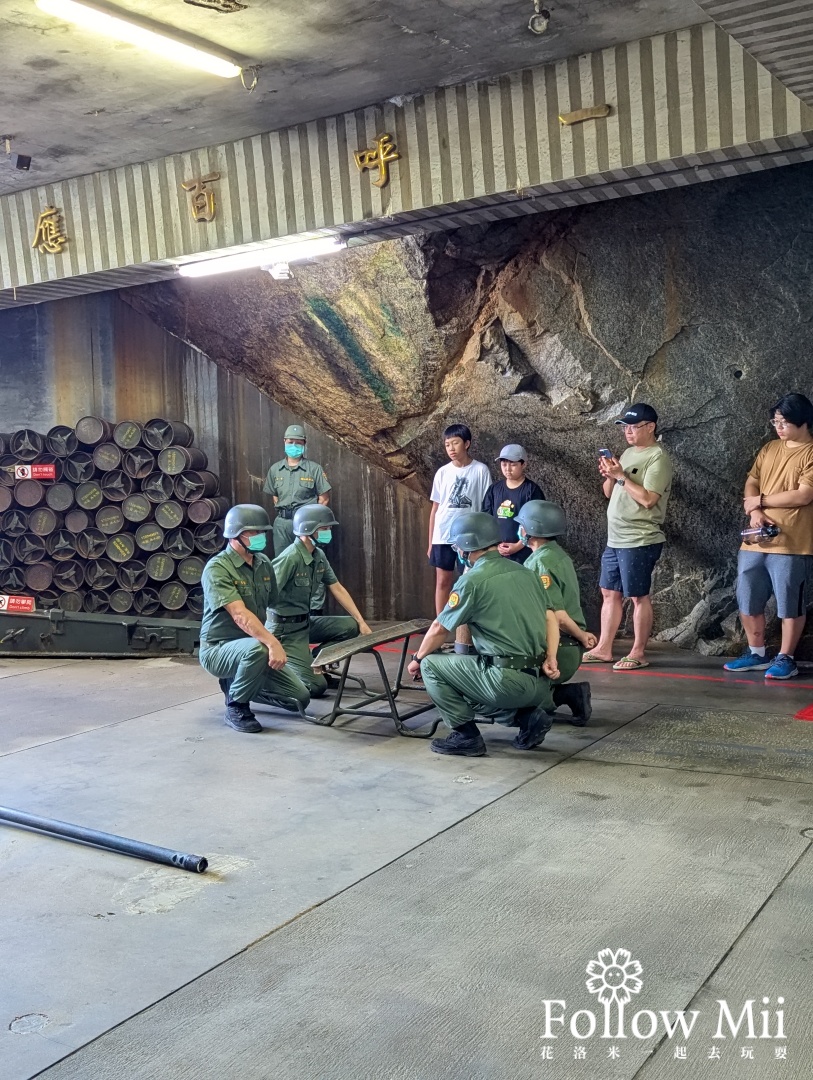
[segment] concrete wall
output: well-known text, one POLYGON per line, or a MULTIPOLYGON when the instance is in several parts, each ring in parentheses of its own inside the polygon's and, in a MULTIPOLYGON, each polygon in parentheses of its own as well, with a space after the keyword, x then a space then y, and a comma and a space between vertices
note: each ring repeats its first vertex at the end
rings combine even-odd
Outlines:
MULTIPOLYGON (((284 426, 296 419, 242 378, 214 365, 205 355, 171 335, 121 301, 115 293, 103 293, 0 312, 0 432, 27 426, 44 433, 55 424, 73 424, 84 414, 100 415, 115 421, 163 416, 189 423, 221 482, 221 491, 235 501, 270 502, 261 490, 267 466, 282 456, 284 426)), ((309 454, 323 465, 333 486, 332 503, 340 523, 328 556, 367 618, 408 618, 433 614, 433 574, 424 557, 428 524, 428 502, 321 433, 308 426, 309 454)))

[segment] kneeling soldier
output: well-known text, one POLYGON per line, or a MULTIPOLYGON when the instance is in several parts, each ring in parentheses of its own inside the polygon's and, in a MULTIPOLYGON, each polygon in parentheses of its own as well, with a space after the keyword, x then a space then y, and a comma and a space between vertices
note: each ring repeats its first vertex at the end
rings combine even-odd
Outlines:
POLYGON ((591 714, 591 695, 589 682, 568 683, 579 668, 584 650, 594 648, 597 643, 596 637, 586 631, 586 624, 581 606, 579 585, 572 559, 555 538, 566 532, 565 514, 560 506, 547 501, 531 500, 522 506, 517 516, 520 537, 532 553, 524 565, 538 576, 547 594, 548 600, 555 613, 560 631, 560 640, 557 658, 560 675, 553 682, 552 698, 555 706, 567 705, 572 713, 571 723, 577 726, 586 726, 591 714))
POLYGON ((522 565, 501 557, 497 549, 503 538, 497 520, 486 513, 462 513, 451 526, 450 543, 470 572, 458 579, 446 605, 427 632, 408 668, 413 677, 420 676, 440 715, 452 731, 447 738, 433 740, 431 750, 444 755, 483 756, 487 750, 474 719, 476 714, 502 719, 507 712, 520 730, 512 744, 518 749, 531 750, 543 740, 552 723, 547 711, 553 711, 549 680, 557 677, 558 625, 538 577, 529 573, 522 565), (477 656, 431 655, 460 624, 468 624, 477 656), (547 649, 540 678, 539 664, 547 649))
POLYGON ((251 504, 239 504, 229 510, 224 521, 224 535, 228 542, 226 548, 207 563, 202 576, 204 599, 199 659, 204 670, 218 678, 226 699, 225 723, 239 732, 258 733, 263 729, 250 709, 250 702, 261 697, 268 703, 289 706, 297 701, 304 708, 309 702, 309 691, 287 664, 286 654, 280 642, 264 625, 265 610, 277 602, 277 588, 271 562, 262 552, 272 526, 265 508, 251 504))
POLYGON ((328 685, 324 676, 313 670, 310 643, 326 645, 343 641, 371 632, 349 593, 339 582, 322 549, 332 538, 331 527, 338 524, 329 508, 321 505, 305 505, 296 510, 293 520, 294 542, 272 561, 279 597, 268 607, 266 627, 283 643, 291 665, 315 698, 323 695, 328 685), (349 616, 310 616, 312 598, 323 590, 325 585, 349 616))

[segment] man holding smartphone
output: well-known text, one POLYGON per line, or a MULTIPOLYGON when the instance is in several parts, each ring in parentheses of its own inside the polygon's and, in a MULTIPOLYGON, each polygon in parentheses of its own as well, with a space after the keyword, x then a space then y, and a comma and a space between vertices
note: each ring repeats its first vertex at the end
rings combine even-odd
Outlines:
POLYGON ((612 645, 622 619, 624 598, 633 599, 634 642, 630 652, 613 665, 613 671, 631 671, 649 666, 645 658, 645 650, 652 629, 653 615, 650 595, 652 574, 666 540, 662 529, 672 482, 671 459, 657 439, 657 413, 649 404, 635 403, 615 423, 623 425, 628 447, 618 459, 607 449, 599 450, 599 468, 604 496, 608 499, 608 542, 602 557, 600 584, 602 595, 601 634, 597 646, 583 656, 582 663, 613 663, 612 645))

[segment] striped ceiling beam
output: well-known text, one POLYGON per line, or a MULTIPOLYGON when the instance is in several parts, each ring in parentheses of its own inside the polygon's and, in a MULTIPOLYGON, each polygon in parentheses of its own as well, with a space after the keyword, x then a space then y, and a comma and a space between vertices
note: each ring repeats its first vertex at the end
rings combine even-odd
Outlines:
POLYGON ((809 105, 813 106, 813 3, 809 0, 697 0, 698 5, 751 55, 791 91, 809 105))
POLYGON ((84 288, 110 288, 128 284, 127 268, 138 267, 141 281, 151 272, 166 276, 165 261, 328 227, 377 239, 431 226, 432 220, 487 220, 703 179, 697 170, 727 162, 743 161, 740 171, 802 159, 813 131, 813 112, 714 24, 706 24, 476 83, 457 86, 159 160, 81 177, 0 197, 0 303, 34 302, 84 288), (391 165, 391 182, 381 189, 357 171, 352 154, 384 131, 391 133, 401 157, 391 165), (42 255, 30 245, 38 213, 47 204, 62 209, 68 243, 59 255, 42 255), (210 224, 193 222, 182 181, 217 171, 217 215, 210 224), (612 106, 608 117, 563 127, 558 115, 604 102, 612 106))

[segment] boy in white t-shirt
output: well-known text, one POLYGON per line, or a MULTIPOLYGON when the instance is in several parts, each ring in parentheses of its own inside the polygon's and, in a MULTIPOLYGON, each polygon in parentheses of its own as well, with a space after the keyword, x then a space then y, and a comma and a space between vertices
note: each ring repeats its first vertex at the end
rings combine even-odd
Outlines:
POLYGON ((484 497, 493 480, 486 464, 472 458, 469 454, 472 436, 468 427, 462 424, 453 424, 445 429, 443 434, 445 449, 451 461, 440 468, 435 475, 431 493, 432 507, 429 526, 429 547, 427 553, 430 564, 436 568, 435 602, 437 615, 446 607, 459 564, 455 553, 450 544, 450 528, 455 518, 462 513, 481 511, 484 497))

